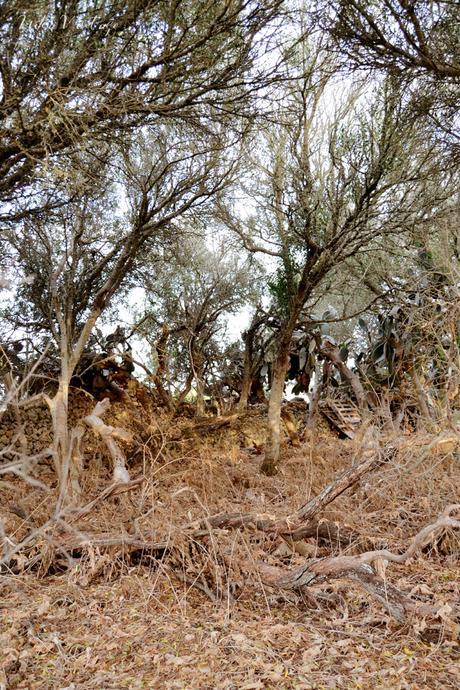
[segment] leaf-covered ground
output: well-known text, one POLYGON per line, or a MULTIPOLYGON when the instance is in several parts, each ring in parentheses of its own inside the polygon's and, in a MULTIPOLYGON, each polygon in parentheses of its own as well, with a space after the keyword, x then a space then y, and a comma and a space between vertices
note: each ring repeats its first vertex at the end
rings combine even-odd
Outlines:
MULTIPOLYGON (((276 478, 266 478, 257 473, 261 457, 239 447, 233 435, 190 440, 170 452, 166 444, 156 456, 137 454, 130 473, 146 475, 145 483, 128 494, 110 497, 68 529, 73 534, 87 531, 130 536, 152 533, 158 541, 168 539, 172 548, 161 556, 130 550, 119 544, 106 548, 89 546, 64 554, 53 546, 54 532, 47 532, 16 561, 14 571, 0 574, 1 654, 0 687, 29 689, 206 688, 245 689, 254 688, 460 688, 459 597, 459 533, 446 534, 408 564, 387 566, 387 580, 418 601, 440 604, 442 610, 436 620, 416 617, 401 626, 353 583, 338 580, 313 587, 310 598, 273 590, 261 581, 258 562, 289 568, 302 563, 304 556, 292 554, 283 542, 255 530, 214 530, 196 542, 185 539, 183 527, 198 519, 221 511, 266 513, 279 518, 293 511, 358 458, 360 442, 342 441, 323 428, 306 437, 300 449, 284 448, 282 471, 276 478)), ((392 462, 332 503, 322 516, 353 528, 360 536, 347 552, 358 553, 374 545, 403 550, 412 536, 458 498, 460 472, 458 451, 450 436, 414 434, 399 439, 399 452, 392 462)), ((5 533, 15 539, 25 536, 31 520, 42 525, 50 510, 50 495, 13 479, 2 491, 5 533)), ((83 500, 93 499, 109 481, 105 467, 89 473, 83 500)), ((304 546, 308 556, 320 557, 341 551, 336 545, 309 539, 304 546)), ((52 486, 52 472, 42 467, 41 479, 52 486)))

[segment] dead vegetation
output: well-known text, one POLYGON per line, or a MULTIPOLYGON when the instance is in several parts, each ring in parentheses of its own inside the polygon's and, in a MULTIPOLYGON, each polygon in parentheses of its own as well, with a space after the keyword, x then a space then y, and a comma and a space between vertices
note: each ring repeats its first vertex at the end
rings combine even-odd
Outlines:
POLYGON ((458 99, 458 9, 446 0, 373 3, 341 0, 237 2, 233 0, 0 1, 0 494, 0 690, 162 688, 250 690, 256 688, 459 688, 460 233, 458 99))
POLYGON ((2 476, 3 549, 1 587, 3 661, 0 680, 7 688, 267 688, 351 688, 458 688, 460 614, 458 568, 459 552, 458 435, 446 429, 434 434, 383 437, 373 426, 359 432, 353 440, 341 440, 323 423, 315 431, 300 429, 301 445, 293 448, 286 436, 281 473, 272 479, 258 473, 257 443, 247 443, 265 423, 262 413, 208 421, 179 418, 174 428, 145 405, 131 411, 121 403, 101 412, 104 430, 123 427, 120 444, 125 450, 132 479, 123 483, 110 481, 110 455, 101 439, 88 433, 83 462, 89 463, 79 505, 57 511, 56 478, 47 463, 35 466, 36 486, 8 473, 2 476), (98 447, 100 462, 89 459, 98 447), (139 434, 139 418, 143 417, 144 435, 139 434))

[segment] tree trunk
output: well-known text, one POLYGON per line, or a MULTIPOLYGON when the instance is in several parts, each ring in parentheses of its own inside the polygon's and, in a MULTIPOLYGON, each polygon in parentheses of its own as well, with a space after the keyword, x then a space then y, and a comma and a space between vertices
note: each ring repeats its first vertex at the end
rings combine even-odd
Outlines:
POLYGON ((254 342, 255 336, 257 331, 264 321, 264 317, 258 316, 257 310, 247 331, 243 334, 242 338, 245 344, 244 361, 243 377, 242 381, 240 398, 238 402, 238 410, 242 411, 247 409, 249 397, 251 392, 253 378, 254 342))
POLYGON ((53 399, 46 398, 52 416, 53 436, 53 442, 52 446, 54 467, 58 478, 59 497, 55 512, 58 513, 61 506, 70 504, 78 498, 81 492, 79 480, 82 467, 80 447, 81 433, 79 429, 69 430, 68 423, 69 388, 72 376, 82 354, 89 337, 100 313, 100 309, 93 309, 84 325, 76 343, 72 347, 72 333, 67 321, 57 308, 56 312, 59 324, 60 371, 58 389, 53 399))
POLYGON ((191 389, 194 377, 194 373, 192 369, 188 375, 184 387, 180 393, 175 400, 172 411, 172 416, 175 416, 178 411, 180 407, 184 402, 191 389))
POLYGON ((157 368, 153 378, 154 384, 160 397, 161 401, 170 412, 173 408, 173 403, 169 392, 164 388, 163 381, 167 367, 167 348, 169 336, 169 330, 166 324, 164 324, 159 338, 155 344, 155 348, 157 353, 157 368))
POLYGON ((278 471, 278 467, 281 439, 281 408, 285 383, 285 379, 289 363, 289 350, 292 332, 288 335, 285 331, 279 344, 276 358, 273 364, 273 372, 268 412, 268 426, 264 458, 261 468, 261 472, 269 476, 275 475, 278 471))
POLYGON ((426 393, 414 366, 412 372, 412 377, 414 384, 417 398, 419 405, 420 412, 422 417, 425 422, 432 421, 433 416, 430 411, 426 393))
POLYGON ((362 410, 368 409, 368 404, 365 390, 357 374, 350 370, 340 356, 339 348, 327 342, 327 345, 322 347, 320 351, 323 356, 327 357, 338 370, 343 377, 345 379, 350 383, 359 408, 362 410))
POLYGON ((196 415, 199 417, 203 417, 205 414, 204 384, 202 377, 201 372, 197 372, 195 376, 196 390, 196 415))
POLYGON ((307 427, 309 429, 313 428, 318 410, 319 402, 324 385, 324 379, 322 375, 322 368, 321 363, 317 360, 315 364, 314 384, 310 402, 309 405, 307 427))
POLYGON ((79 496, 81 492, 79 479, 81 470, 80 433, 70 433, 68 425, 68 408, 69 386, 70 377, 68 368, 64 365, 61 370, 61 375, 57 392, 53 399, 47 398, 47 402, 52 416, 53 438, 52 450, 54 466, 58 480, 59 496, 56 508, 56 514, 63 507, 75 501, 79 496))
POLYGON ((249 330, 245 337, 243 338, 245 343, 244 364, 243 374, 240 397, 237 406, 238 410, 242 411, 247 409, 249 396, 252 382, 252 371, 253 349, 253 343, 250 332, 249 330))
POLYGON ((202 353, 193 347, 191 349, 191 362, 196 388, 196 416, 201 417, 205 416, 204 382, 203 377, 204 357, 202 353))

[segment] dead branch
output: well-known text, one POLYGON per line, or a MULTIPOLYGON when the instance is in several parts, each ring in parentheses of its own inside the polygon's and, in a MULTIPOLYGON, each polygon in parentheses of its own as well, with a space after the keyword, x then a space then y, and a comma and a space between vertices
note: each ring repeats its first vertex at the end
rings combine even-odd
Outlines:
POLYGON ((125 430, 107 425, 99 418, 110 408, 110 400, 106 397, 103 401, 98 402, 91 414, 84 418, 84 422, 92 428, 93 432, 100 435, 108 449, 113 461, 113 478, 114 482, 119 482, 128 483, 130 480, 128 471, 126 467, 126 461, 125 456, 115 439, 127 442, 131 442, 132 438, 131 434, 125 430))
POLYGON ((172 546, 172 541, 155 541, 153 537, 147 534, 139 536, 134 536, 127 534, 113 533, 73 532, 64 536, 62 535, 57 538, 52 539, 53 545, 61 549, 70 551, 85 546, 111 547, 116 546, 129 547, 133 550, 158 551, 163 552, 172 546))
MULTIPOLYGON (((288 528, 295 522, 310 520, 345 491, 359 481, 363 475, 368 473, 376 469, 393 458, 396 452, 394 446, 389 444, 382 450, 377 440, 373 438, 374 430, 371 426, 366 433, 366 437, 363 443, 363 448, 362 452, 363 460, 342 473, 332 482, 328 485, 315 497, 309 501, 296 511, 285 519, 285 523, 288 528)), ((283 529, 281 523, 279 528, 283 529)))
POLYGON ((279 522, 268 514, 234 513, 218 513, 199 522, 199 529, 193 532, 194 536, 204 536, 206 528, 219 529, 232 529, 245 528, 278 535, 289 539, 295 542, 312 537, 330 542, 334 542, 342 546, 347 546, 359 538, 359 533, 349 527, 337 525, 336 523, 323 519, 319 521, 313 521, 290 530, 281 532, 278 529, 279 522))
MULTIPOLYGON (((452 518, 450 514, 460 511, 460 504, 454 504, 447 507, 434 523, 428 525, 415 535, 410 546, 402 554, 396 554, 386 549, 371 551, 355 556, 340 556, 308 561, 302 566, 287 573, 280 573, 276 576, 273 568, 268 569, 262 565, 260 569, 269 585, 285 589, 297 589, 319 583, 325 580, 333 578, 347 578, 356 581, 389 611, 398 621, 404 621, 407 612, 418 610, 420 613, 421 607, 404 594, 400 592, 383 578, 376 574, 372 564, 377 563, 383 570, 387 562, 405 563, 431 541, 435 535, 447 528, 460 528, 460 520, 452 518)), ((422 612, 434 614, 436 608, 424 606, 422 612)))
MULTIPOLYGON (((410 546, 402 554, 396 554, 385 549, 371 551, 355 556, 340 556, 309 560, 300 567, 288 572, 279 568, 260 563, 259 570, 267 585, 287 590, 297 590, 324 582, 330 579, 346 579, 356 582, 390 613, 398 622, 404 622, 408 614, 414 614, 436 616, 439 610, 439 606, 416 602, 377 573, 372 564, 382 572, 388 562, 404 563, 424 547, 445 528, 460 528, 460 520, 451 517, 452 512, 460 512, 460 503, 447 507, 434 523, 428 525, 415 535, 410 546)), ((69 551, 89 545, 104 547, 119 546, 133 551, 156 552, 162 557, 173 547, 173 541, 156 541, 153 534, 144 534, 136 536, 105 533, 71 533, 52 541, 60 549, 69 551)), ((210 535, 209 528, 219 528, 231 526, 251 526, 247 516, 223 514, 206 519, 207 530, 186 532, 187 537, 195 539, 210 535)), ((253 524, 255 528, 264 528, 272 522, 269 518, 262 518, 261 522, 253 524)))
POLYGON ((128 482, 114 482, 107 487, 97 496, 95 498, 78 509, 72 510, 70 515, 66 517, 67 523, 72 523, 91 512, 94 507, 100 502, 111 496, 118 495, 132 490, 144 482, 145 478, 143 475, 137 478, 128 482))

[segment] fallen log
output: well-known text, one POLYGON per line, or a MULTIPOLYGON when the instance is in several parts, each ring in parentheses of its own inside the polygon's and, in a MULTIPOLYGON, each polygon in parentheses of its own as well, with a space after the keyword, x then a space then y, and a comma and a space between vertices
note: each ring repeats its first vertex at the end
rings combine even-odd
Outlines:
MULTIPOLYGON (((372 550, 355 556, 345 555, 307 560, 301 567, 288 571, 261 563, 258 569, 267 585, 287 590, 301 589, 333 579, 342 578, 355 582, 390 613, 397 621, 404 622, 410 613, 436 616, 440 607, 416 602, 385 579, 385 570, 389 562, 403 564, 421 550, 440 532, 448 528, 460 528, 460 520, 451 515, 460 512, 460 504, 454 504, 447 507, 434 523, 428 525, 415 535, 409 547, 399 555, 386 549, 372 550)), ((359 535, 349 528, 341 528, 333 523, 314 519, 323 509, 349 488, 357 483, 363 475, 378 468, 394 456, 395 448, 390 444, 382 449, 370 429, 362 447, 360 461, 342 473, 316 496, 287 517, 280 520, 269 514, 233 513, 219 513, 185 525, 179 532, 182 537, 194 541, 211 536, 213 530, 247 528, 279 536, 289 543, 314 536, 332 539, 339 543, 344 534, 349 543, 359 535)), ((154 533, 137 535, 89 534, 73 532, 51 540, 58 549, 71 550, 90 544, 101 547, 121 546, 132 551, 155 552, 161 559, 174 550, 174 538, 159 542, 154 533)), ((85 515, 94 506, 94 501, 81 509, 85 515)))

